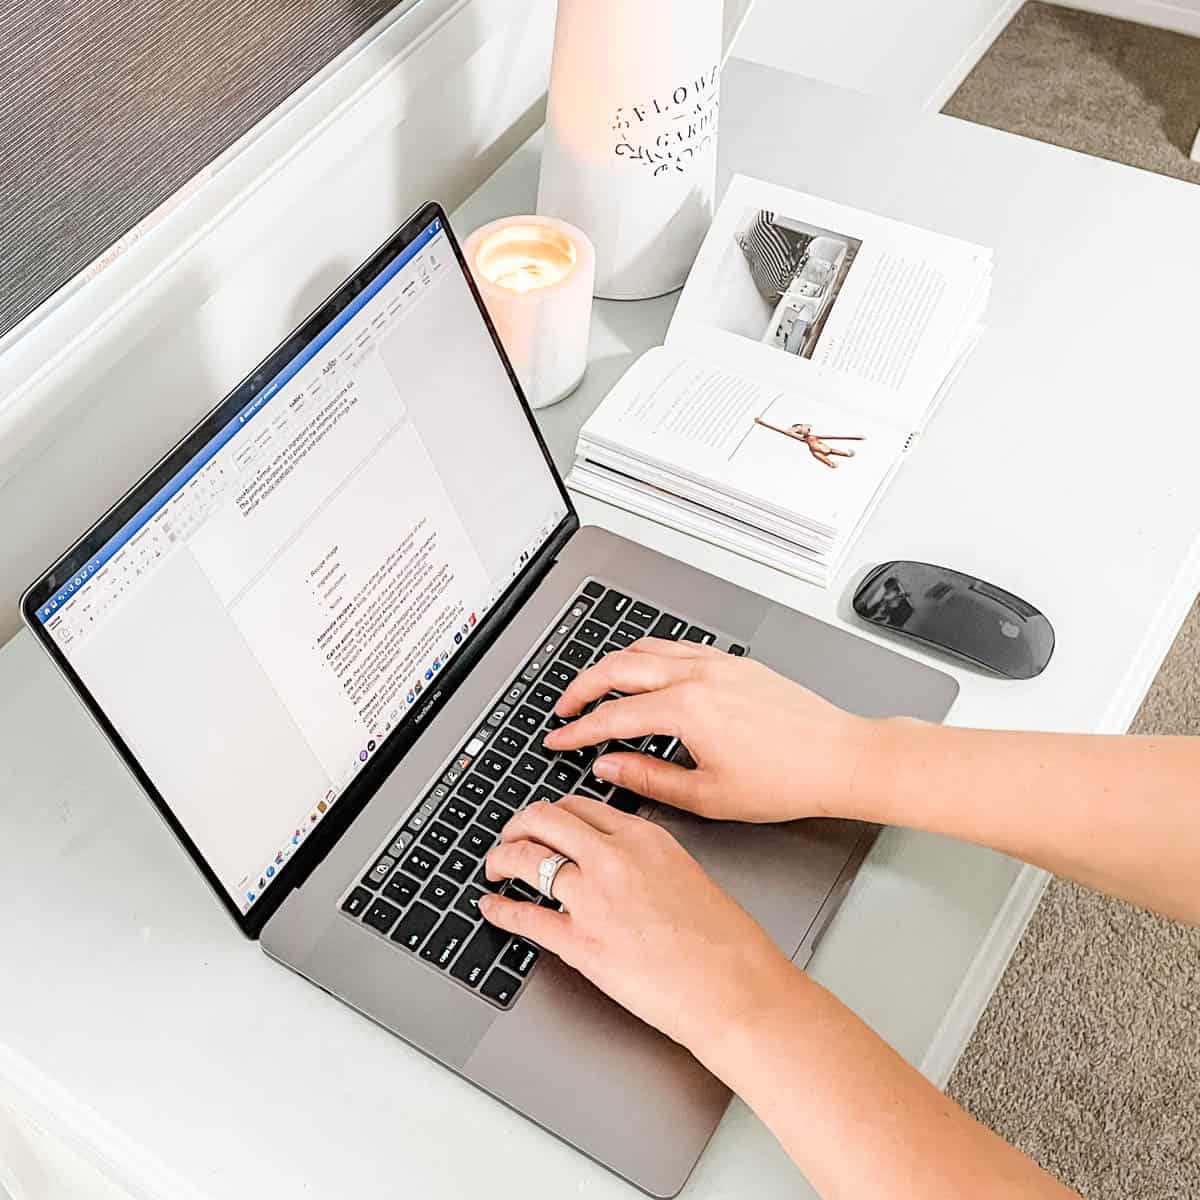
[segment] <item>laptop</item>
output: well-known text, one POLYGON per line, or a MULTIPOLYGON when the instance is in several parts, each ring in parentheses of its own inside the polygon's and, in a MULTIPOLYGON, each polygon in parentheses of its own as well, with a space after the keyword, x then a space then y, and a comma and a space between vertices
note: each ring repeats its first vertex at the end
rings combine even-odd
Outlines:
MULTIPOLYGON (((808 961, 868 851, 877 829, 848 821, 812 820, 767 827, 705 821, 613 789, 592 775, 590 751, 553 756, 541 747, 558 694, 588 664, 644 635, 694 641, 755 658, 857 713, 942 719, 957 693, 949 676, 598 528, 581 527, 440 206, 419 210, 31 587, 21 602, 24 617, 241 930, 275 959, 654 1196, 677 1194, 726 1108, 730 1094, 687 1051, 631 1017, 550 954, 496 931, 479 917, 483 859, 511 814, 532 801, 580 791, 666 826, 801 967, 808 961)), ((635 748, 687 763, 686 747, 657 736, 635 748)))

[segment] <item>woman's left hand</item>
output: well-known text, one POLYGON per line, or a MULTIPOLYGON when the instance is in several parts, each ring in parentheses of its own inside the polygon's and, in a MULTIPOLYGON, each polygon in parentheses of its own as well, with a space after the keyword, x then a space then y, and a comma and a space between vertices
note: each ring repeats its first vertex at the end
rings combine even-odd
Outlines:
POLYGON ((756 1006, 777 994, 777 984, 796 971, 756 922, 726 894, 667 831, 652 823, 585 797, 569 796, 555 803, 536 803, 519 812, 503 830, 501 842, 486 857, 488 879, 516 878, 537 889, 539 864, 555 851, 572 860, 560 868, 553 891, 564 912, 500 896, 485 896, 480 907, 489 922, 554 952, 631 1012, 684 1045, 703 1060, 714 1048, 711 1043, 753 1016, 756 1006))

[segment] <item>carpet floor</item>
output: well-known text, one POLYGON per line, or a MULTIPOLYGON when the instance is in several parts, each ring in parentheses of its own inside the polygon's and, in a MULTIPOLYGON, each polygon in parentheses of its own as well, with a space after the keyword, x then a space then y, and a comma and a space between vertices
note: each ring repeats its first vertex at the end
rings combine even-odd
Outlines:
MULTIPOLYGON (((1187 928, 1062 880, 1052 881, 947 1088, 954 1099, 1089 1200, 1177 1200, 1200 1197, 1200 930, 1187 928)), ((1040 3, 1027 3, 944 109, 952 115, 1199 183, 1200 166, 1187 158, 1200 116, 1200 40, 1040 3)), ((1200 604, 1191 612, 1139 713, 1132 732, 1200 735, 1200 604)))

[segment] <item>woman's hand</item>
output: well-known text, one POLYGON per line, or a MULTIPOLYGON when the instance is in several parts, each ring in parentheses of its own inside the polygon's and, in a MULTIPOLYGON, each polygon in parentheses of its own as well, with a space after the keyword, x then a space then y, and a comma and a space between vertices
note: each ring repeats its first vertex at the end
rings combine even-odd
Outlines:
POLYGON ((595 764, 596 775, 637 793, 711 818, 769 822, 821 815, 852 815, 856 772, 871 739, 874 723, 847 713, 760 664, 690 643, 642 639, 623 651, 611 653, 571 682, 555 708, 560 717, 576 717, 587 705, 611 692, 624 693, 545 737, 546 748, 559 751, 600 744, 606 740, 664 734, 680 738, 696 763, 695 770, 637 753, 604 754, 595 764))
POLYGON ((559 869, 553 895, 564 905, 564 912, 499 896, 484 896, 480 908, 489 922, 552 951, 627 1009, 711 1063, 717 1055, 717 1045, 744 1027, 759 1006, 778 996, 780 985, 797 973, 754 920, 719 888, 668 832, 645 820, 584 797, 569 796, 556 803, 536 803, 519 812, 503 830, 501 841, 486 857, 486 873, 491 880, 517 878, 537 889, 539 863, 552 852, 564 853, 571 861, 559 869))

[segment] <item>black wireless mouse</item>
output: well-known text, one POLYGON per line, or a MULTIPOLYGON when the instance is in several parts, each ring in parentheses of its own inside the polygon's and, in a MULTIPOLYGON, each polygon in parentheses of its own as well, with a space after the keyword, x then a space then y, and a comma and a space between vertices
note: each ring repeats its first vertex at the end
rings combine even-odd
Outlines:
POLYGON ((855 614, 867 621, 1011 679, 1030 679, 1040 674, 1051 659, 1056 639, 1050 621, 1033 606, 999 587, 951 569, 914 561, 892 561, 873 569, 858 588, 852 601, 855 614))

